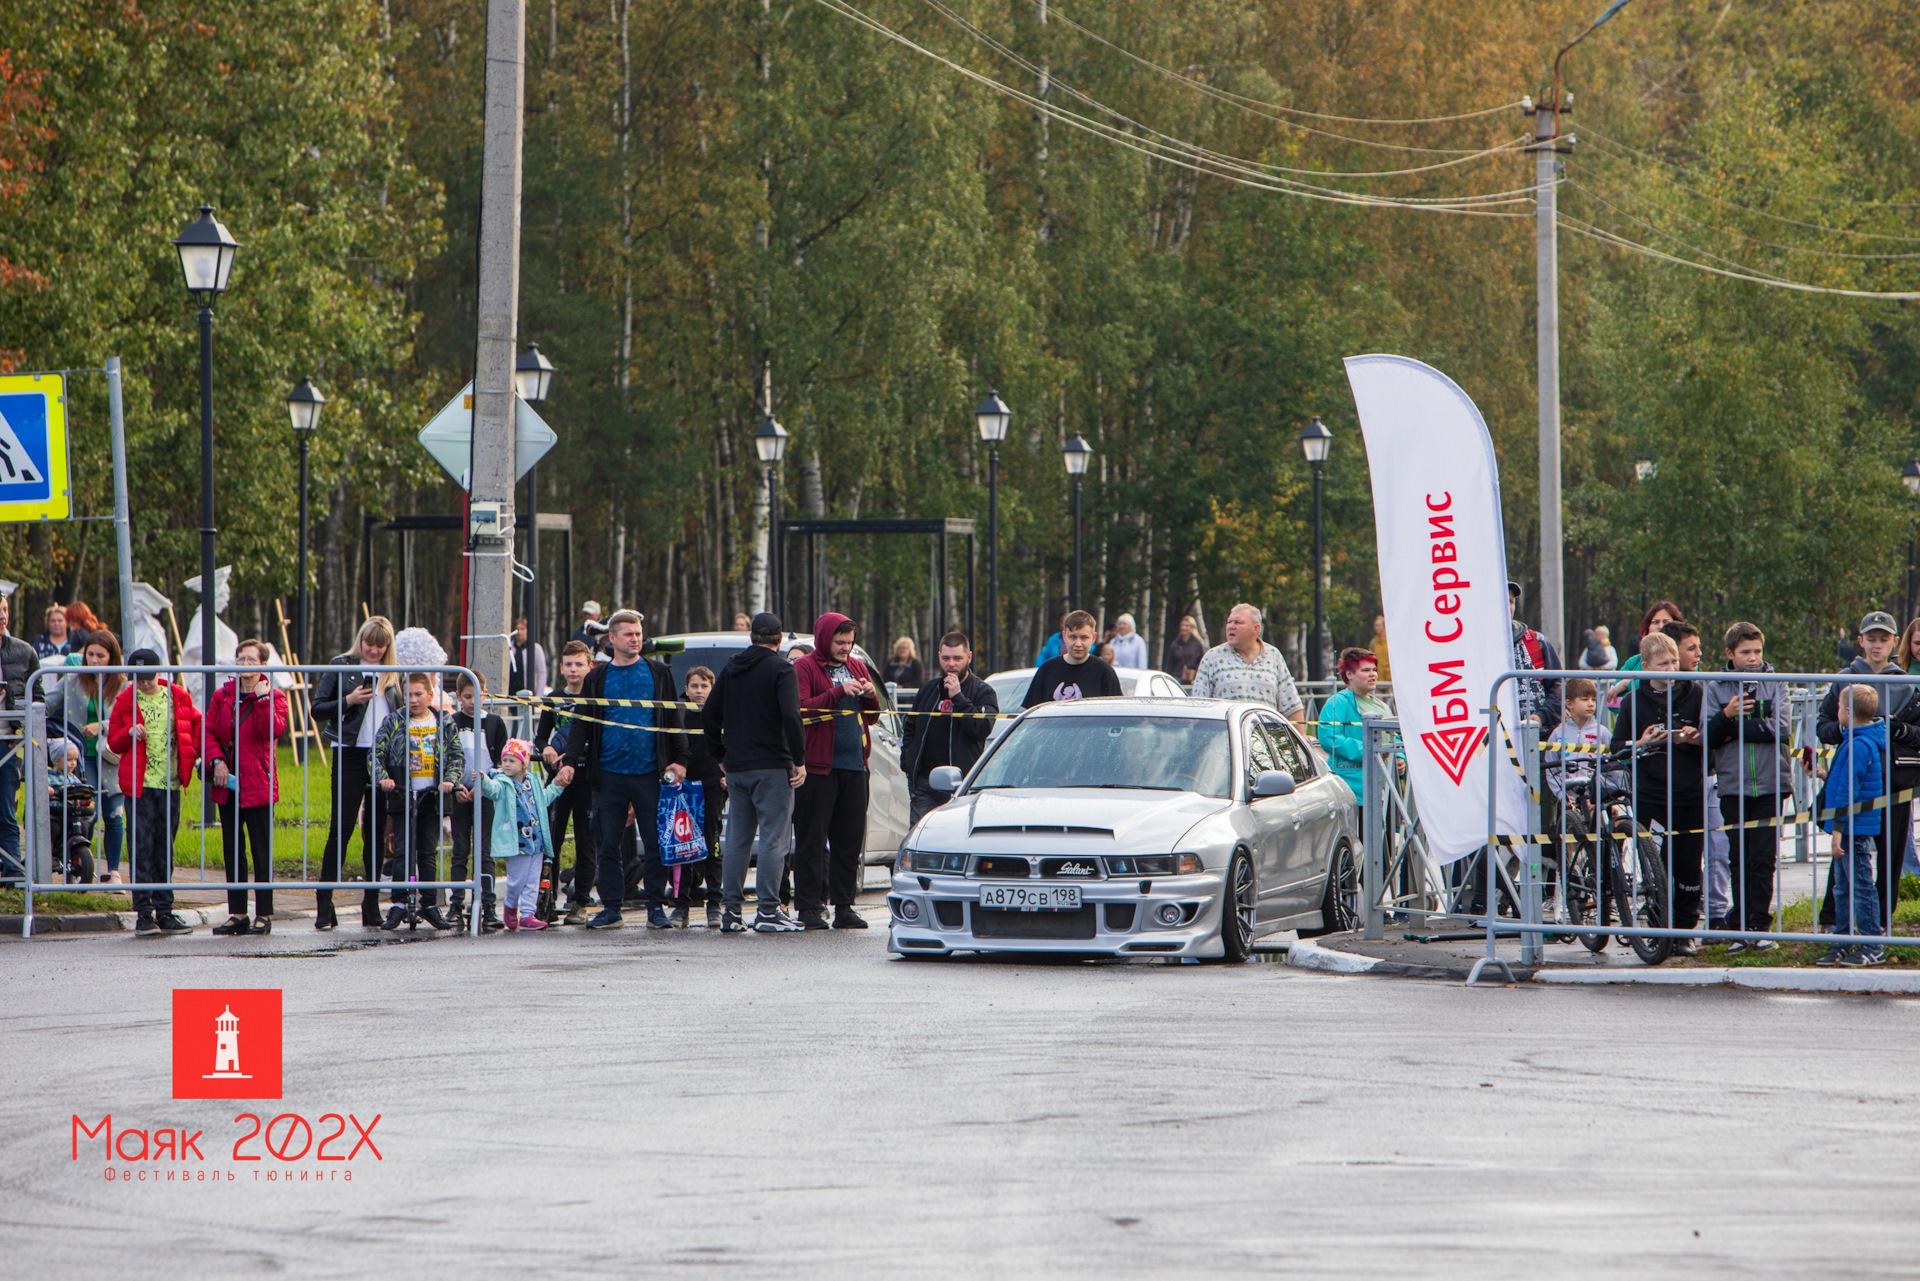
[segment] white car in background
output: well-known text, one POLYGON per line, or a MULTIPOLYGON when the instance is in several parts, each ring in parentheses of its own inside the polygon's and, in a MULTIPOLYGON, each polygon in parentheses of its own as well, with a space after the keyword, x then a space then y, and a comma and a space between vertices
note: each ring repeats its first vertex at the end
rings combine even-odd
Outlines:
MULTIPOLYGON (((867 864, 891 864, 908 828, 909 808, 907 781, 900 765, 901 721, 889 698, 887 686, 875 683, 883 714, 872 729, 870 794, 864 855, 867 864)), ((654 639, 662 653, 656 655, 669 663, 679 687, 684 690, 687 670, 703 665, 718 674, 728 660, 751 642, 746 632, 730 631, 673 635, 654 639)), ((812 644, 812 637, 788 632, 778 646, 784 656, 795 644, 812 644)), ((853 653, 876 674, 882 668, 856 644, 853 653)))
POLYGON ((1355 858, 1361 839, 1356 798, 1316 748, 1272 708, 1232 701, 1139 697, 1048 703, 1027 711, 994 743, 965 779, 950 765, 934 770, 930 784, 955 795, 912 829, 896 863, 889 900, 889 950, 908 958, 993 951, 1245 960, 1257 938, 1292 928, 1306 934, 1352 928, 1359 908, 1355 858))

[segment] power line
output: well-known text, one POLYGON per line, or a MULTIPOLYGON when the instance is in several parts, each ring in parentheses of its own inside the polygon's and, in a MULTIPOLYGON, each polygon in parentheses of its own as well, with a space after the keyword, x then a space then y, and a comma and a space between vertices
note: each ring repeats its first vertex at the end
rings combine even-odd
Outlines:
POLYGON ((1562 224, 1569 230, 1608 245, 1672 264, 1723 277, 1798 292, 1887 301, 1920 301, 1920 292, 1882 292, 1825 287, 1720 268, 1682 258, 1626 239, 1606 229, 1571 218, 1563 218, 1562 224))
MULTIPOLYGON (((1828 226, 1785 217, 1747 205, 1710 195, 1675 179, 1672 185, 1698 199, 1783 224, 1834 235, 1851 236, 1857 238, 1920 244, 1920 237, 1862 231, 1828 226)), ((1628 151, 1632 150, 1588 129, 1582 136, 1596 139, 1606 145, 1619 146, 1628 151)), ((1610 162, 1625 164, 1629 162, 1619 157, 1609 156, 1603 153, 1595 153, 1596 158, 1610 162)))
POLYGON ((1021 103, 1057 121, 1162 162, 1217 177, 1246 187, 1330 203, 1379 208, 1396 208, 1494 218, 1521 218, 1529 215, 1498 211, 1484 206, 1530 203, 1531 189, 1457 197, 1417 198, 1385 197, 1310 184, 1271 175, 1165 135, 1160 136, 1184 154, 1174 154, 1104 123, 1065 109, 950 60, 873 19, 844 0, 817 0, 824 8, 947 67, 982 86, 1021 103))
MULTIPOLYGON (((1866 200, 1850 197, 1828 197, 1755 184, 1720 173, 1720 178, 1736 182, 1757 193, 1783 196, 1789 199, 1826 204, 1899 209, 1920 209, 1920 202, 1866 200)), ((1684 173, 1694 172, 1689 167, 1669 158, 1638 148, 1601 134, 1592 129, 1584 129, 1585 134, 1629 153, 1684 173)))
MULTIPOLYGON (((1745 232, 1705 223, 1665 206, 1660 206, 1657 212, 1699 228, 1744 241, 1755 246, 1784 252, 1855 261, 1903 261, 1920 259, 1920 253, 1884 254, 1858 254, 1761 240, 1745 232)), ((1645 199, 1633 193, 1610 191, 1600 193, 1568 179, 1569 187, 1618 211, 1605 197, 1630 200, 1645 199)))
MULTIPOLYGON (((1353 117, 1308 111, 1241 95, 1193 79, 1138 55, 1082 25, 1055 7, 1049 11, 1068 27, 1142 65, 1206 95, 1228 100, 1251 109, 1262 108, 1304 118, 1340 123, 1414 126, 1456 122, 1518 109, 1521 103, 1517 100, 1495 106, 1457 114, 1413 119, 1371 118, 1353 117)), ((1323 135, 1372 146, 1388 146, 1392 145, 1327 133, 1323 135)), ((1252 112, 1264 116, 1264 110, 1252 112)), ((1281 119, 1278 123, 1292 123, 1281 119)))
MULTIPOLYGON (((1182 147, 1203 151, 1194 144, 1185 143, 1111 108, 1032 62, 938 0, 925 0, 926 4, 1007 60, 1036 77, 1046 73, 1050 82, 1083 103, 1116 119, 1182 147)), ((1362 172, 1300 168, 1273 164, 1269 162, 1246 162, 1259 171, 1308 175, 1329 178, 1379 178, 1424 173, 1457 166, 1515 149, 1527 140, 1521 135, 1489 148, 1465 152, 1448 152, 1457 158, 1428 165, 1395 170, 1362 172)))

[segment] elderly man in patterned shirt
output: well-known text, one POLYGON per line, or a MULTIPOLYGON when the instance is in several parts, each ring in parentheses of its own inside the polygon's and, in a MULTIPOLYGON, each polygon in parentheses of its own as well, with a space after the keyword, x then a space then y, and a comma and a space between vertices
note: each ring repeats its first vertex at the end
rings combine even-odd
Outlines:
POLYGON ((1261 640, 1262 614, 1253 604, 1241 603, 1232 608, 1225 623, 1226 642, 1207 651, 1200 663, 1191 687, 1192 697, 1250 701, 1272 706, 1292 721, 1305 724, 1305 708, 1287 664, 1277 648, 1261 640))

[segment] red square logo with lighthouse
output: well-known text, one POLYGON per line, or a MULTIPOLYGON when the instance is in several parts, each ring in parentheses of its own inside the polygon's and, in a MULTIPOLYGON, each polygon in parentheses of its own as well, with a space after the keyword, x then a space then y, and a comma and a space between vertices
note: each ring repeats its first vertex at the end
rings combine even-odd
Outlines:
POLYGON ((277 1099, 282 1097, 282 989, 173 989, 173 1097, 177 1099, 277 1099))

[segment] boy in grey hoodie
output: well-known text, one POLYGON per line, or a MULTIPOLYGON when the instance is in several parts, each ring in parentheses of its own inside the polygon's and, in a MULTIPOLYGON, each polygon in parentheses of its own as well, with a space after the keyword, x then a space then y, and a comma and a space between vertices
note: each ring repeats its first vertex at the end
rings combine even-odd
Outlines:
MULTIPOLYGON (((1727 921, 1731 928, 1757 932, 1770 930, 1779 828, 1771 823, 1780 813, 1781 797, 1790 797, 1793 771, 1790 749, 1791 732, 1786 685, 1759 677, 1774 670, 1764 659, 1764 635, 1756 625, 1745 621, 1732 624, 1725 633, 1724 644, 1729 678, 1707 683, 1703 697, 1710 716, 1707 728, 1708 746, 1724 820, 1729 826, 1732 902, 1727 921)), ((1764 939, 1751 947, 1768 951, 1776 945, 1764 939)), ((1748 944, 1735 942, 1730 952, 1747 951, 1748 944)))

